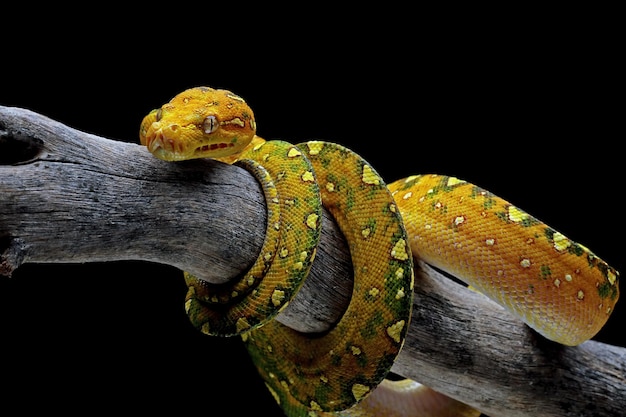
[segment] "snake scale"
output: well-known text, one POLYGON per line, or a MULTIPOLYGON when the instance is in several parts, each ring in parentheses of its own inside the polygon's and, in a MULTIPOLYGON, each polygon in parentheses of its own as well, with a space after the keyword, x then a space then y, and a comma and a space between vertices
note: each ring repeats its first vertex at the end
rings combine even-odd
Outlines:
MULTIPOLYGON (((265 192, 268 213, 265 240, 259 256, 248 272, 225 284, 211 284, 185 273, 188 290, 184 307, 193 325, 207 335, 241 335, 261 377, 287 416, 340 416, 403 415, 392 409, 383 391, 397 392, 410 387, 384 380, 403 343, 411 313, 414 256, 456 276, 512 312, 544 337, 566 345, 577 345, 596 334, 609 317, 619 297, 618 272, 587 249, 513 205, 483 189, 454 177, 439 175, 417 175, 386 184, 371 165, 349 149, 330 142, 312 141, 294 145, 281 141, 267 141, 257 136, 254 114, 242 98, 226 90, 198 87, 184 91, 145 117, 140 128, 140 140, 154 156, 167 161, 181 161, 194 158, 213 158, 242 166, 255 176, 265 192), (286 306, 302 284, 314 260, 320 234, 322 206, 331 213, 348 242, 354 270, 353 296, 344 314, 328 332, 313 335, 300 333, 272 320, 286 306)), ((477 415, 475 410, 459 406, 454 415, 477 415)))

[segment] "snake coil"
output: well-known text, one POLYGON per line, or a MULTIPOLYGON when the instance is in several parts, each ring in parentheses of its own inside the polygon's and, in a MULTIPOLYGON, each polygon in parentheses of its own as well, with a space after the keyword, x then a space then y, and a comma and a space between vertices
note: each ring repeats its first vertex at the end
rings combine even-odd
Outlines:
MULTIPOLYGON (((517 207, 483 189, 454 177, 438 175, 415 175, 387 185, 370 164, 349 149, 331 142, 311 141, 294 146, 283 141, 266 141, 257 136, 254 115, 243 99, 229 91, 202 87, 187 89, 145 117, 140 128, 140 141, 158 158, 172 162, 196 158, 213 158, 240 165, 252 172, 264 189, 268 210, 265 242, 256 262, 246 274, 224 285, 212 285, 185 273, 188 290, 185 306, 192 323, 203 333, 226 336, 240 334, 262 378, 287 415, 308 417, 333 415, 370 416, 382 410, 376 401, 364 401, 384 379, 402 345, 409 325, 413 284, 413 255, 457 277, 494 300, 548 339, 567 345, 576 345, 594 336, 607 321, 619 297, 619 273, 587 249, 517 207), (354 268, 354 287, 351 302, 341 319, 325 334, 302 334, 272 320, 298 291, 312 264, 319 239, 322 205, 330 211, 348 241, 354 268)), ((478 415, 475 410, 454 404, 457 415, 478 415)), ((384 389, 394 391, 407 388, 403 384, 383 383, 384 389)))

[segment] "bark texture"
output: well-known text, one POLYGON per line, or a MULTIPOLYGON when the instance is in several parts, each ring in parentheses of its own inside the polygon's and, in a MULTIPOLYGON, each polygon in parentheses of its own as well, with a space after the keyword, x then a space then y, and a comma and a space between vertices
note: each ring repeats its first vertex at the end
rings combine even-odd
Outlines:
MULTIPOLYGON (((8 276, 23 263, 143 260, 171 265, 218 284, 243 272, 254 261, 263 241, 265 225, 265 205, 262 190, 247 170, 205 159, 172 164, 155 159, 140 145, 114 141, 78 131, 25 109, 0 107, 0 275, 8 276)), ((491 301, 447 279, 426 265, 417 267, 413 317, 408 338, 393 370, 494 416, 617 416, 626 408, 626 349, 591 341, 576 347, 565 347, 546 341, 491 301)), ((297 330, 309 332, 326 330, 343 312, 352 294, 351 265, 348 247, 331 217, 326 212, 323 221, 324 230, 315 263, 304 287, 277 320, 297 330)))

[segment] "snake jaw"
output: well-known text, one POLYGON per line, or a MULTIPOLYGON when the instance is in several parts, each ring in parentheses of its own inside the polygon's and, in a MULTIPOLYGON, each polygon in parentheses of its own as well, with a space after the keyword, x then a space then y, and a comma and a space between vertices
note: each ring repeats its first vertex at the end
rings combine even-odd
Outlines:
POLYGON ((156 121, 151 127, 146 138, 146 144, 149 151, 155 156, 160 159, 168 161, 178 161, 193 158, 184 149, 178 137, 178 126, 175 125, 167 126, 165 130, 162 126, 161 128, 156 121))
POLYGON ((222 157, 238 153, 240 147, 235 140, 228 142, 227 141, 209 142, 193 139, 193 135, 182 135, 180 126, 174 125, 170 125, 162 127, 156 121, 149 130, 149 134, 145 138, 146 146, 151 153, 158 158, 167 161, 178 161, 201 158, 215 158, 222 157))

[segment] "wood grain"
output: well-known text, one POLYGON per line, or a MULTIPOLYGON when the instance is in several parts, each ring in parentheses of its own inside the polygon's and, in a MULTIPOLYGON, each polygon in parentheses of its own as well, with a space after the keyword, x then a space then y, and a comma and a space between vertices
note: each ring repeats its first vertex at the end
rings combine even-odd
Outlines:
MULTIPOLYGON (((153 158, 143 147, 83 133, 25 109, 0 107, 0 274, 8 276, 23 263, 86 262, 124 260, 143 260, 171 265, 218 284, 244 271, 253 262, 263 242, 265 207, 261 189, 250 174, 240 168, 208 160, 167 163, 153 158)), ((487 298, 470 291, 424 265, 417 269, 413 318, 406 344, 393 369, 396 373, 409 377, 494 416, 614 416, 626 409, 626 349, 591 341, 576 347, 564 347, 544 340, 487 298)), ((349 301, 352 286, 349 250, 336 226, 326 212, 323 222, 324 230, 314 266, 302 290, 277 320, 305 333, 325 330, 339 317, 349 301)))

